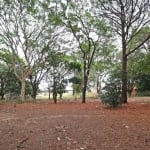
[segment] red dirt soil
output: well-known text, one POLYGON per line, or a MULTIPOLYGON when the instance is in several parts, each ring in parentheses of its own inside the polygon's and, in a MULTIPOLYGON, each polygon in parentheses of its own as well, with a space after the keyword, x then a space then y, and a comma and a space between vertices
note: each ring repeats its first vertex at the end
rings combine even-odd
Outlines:
POLYGON ((123 106, 116 109, 109 109, 105 107, 100 102, 93 100, 93 102, 87 102, 86 104, 82 104, 79 102, 68 102, 64 103, 52 104, 47 102, 37 103, 32 103, 16 104, 16 106, 12 103, 0 104, 0 150, 150 150, 150 103, 136 103, 132 100, 128 104, 124 104, 123 106))

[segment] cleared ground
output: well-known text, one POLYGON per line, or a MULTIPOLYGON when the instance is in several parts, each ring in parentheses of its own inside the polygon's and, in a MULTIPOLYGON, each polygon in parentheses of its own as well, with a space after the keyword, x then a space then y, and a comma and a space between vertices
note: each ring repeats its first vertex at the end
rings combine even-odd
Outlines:
POLYGON ((34 103, 16 104, 16 108, 13 103, 0 104, 0 150, 150 150, 150 98, 131 98, 128 104, 126 104, 121 107, 114 110, 109 109, 103 106, 99 101, 95 100, 89 100, 86 104, 82 104, 79 102, 69 102, 54 104, 47 102, 34 103))

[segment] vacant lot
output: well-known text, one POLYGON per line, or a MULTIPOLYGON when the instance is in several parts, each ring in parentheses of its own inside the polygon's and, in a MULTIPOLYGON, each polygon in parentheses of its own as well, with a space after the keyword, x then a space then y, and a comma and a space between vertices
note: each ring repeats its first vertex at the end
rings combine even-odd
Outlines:
POLYGON ((131 99, 129 103, 124 105, 121 107, 114 110, 108 109, 103 106, 100 102, 94 100, 86 103, 87 104, 82 104, 78 102, 58 103, 57 105, 46 102, 38 103, 34 104, 30 103, 20 104, 16 104, 16 108, 13 103, 0 104, 0 150, 150 150, 150 103, 146 102, 150 100, 150 99, 146 99, 138 100, 131 99), (138 103, 133 102, 137 101, 138 103))

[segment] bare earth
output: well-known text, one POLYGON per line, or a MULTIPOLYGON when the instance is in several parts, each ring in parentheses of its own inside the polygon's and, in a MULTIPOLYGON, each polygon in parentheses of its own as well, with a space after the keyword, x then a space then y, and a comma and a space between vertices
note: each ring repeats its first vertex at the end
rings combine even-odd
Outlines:
POLYGON ((38 103, 34 103, 16 104, 15 108, 13 103, 0 104, 0 150, 150 150, 150 98, 145 99, 147 100, 140 101, 136 99, 130 99, 128 104, 125 104, 121 107, 114 110, 104 107, 99 101, 93 100, 89 101, 85 104, 81 104, 81 102, 62 102, 57 104, 53 104, 46 102, 38 103))

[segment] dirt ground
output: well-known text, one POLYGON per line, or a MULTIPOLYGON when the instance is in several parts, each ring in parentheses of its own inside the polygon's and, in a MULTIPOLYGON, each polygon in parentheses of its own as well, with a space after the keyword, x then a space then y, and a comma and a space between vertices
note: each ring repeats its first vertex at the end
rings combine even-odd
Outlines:
POLYGON ((81 102, 63 102, 56 104, 52 104, 48 102, 36 103, 32 103, 16 104, 16 108, 13 103, 0 104, 0 150, 150 150, 150 97, 145 100, 140 101, 136 99, 130 99, 128 104, 125 104, 121 107, 114 110, 106 108, 99 101, 95 100, 90 100, 85 104, 81 104, 81 102))

